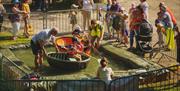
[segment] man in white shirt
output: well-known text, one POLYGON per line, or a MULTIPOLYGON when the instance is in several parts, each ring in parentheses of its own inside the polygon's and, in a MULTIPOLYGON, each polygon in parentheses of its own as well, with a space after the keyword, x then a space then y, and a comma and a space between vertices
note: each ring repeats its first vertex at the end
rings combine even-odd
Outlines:
POLYGON ((97 78, 102 80, 105 81, 106 84, 109 84, 112 79, 112 77, 114 73, 110 67, 107 67, 108 62, 106 58, 102 58, 100 62, 100 65, 102 65, 98 68, 97 73, 97 78))
POLYGON ((42 66, 43 58, 44 55, 46 55, 46 50, 45 52, 44 46, 48 41, 50 38, 52 43, 53 41, 54 46, 55 45, 56 51, 58 47, 57 47, 54 42, 55 38, 55 36, 58 32, 58 29, 57 28, 53 28, 51 29, 46 29, 42 31, 41 31, 32 37, 31 41, 31 45, 32 51, 35 56, 35 61, 34 59, 35 66, 35 70, 36 70, 40 67, 42 66))

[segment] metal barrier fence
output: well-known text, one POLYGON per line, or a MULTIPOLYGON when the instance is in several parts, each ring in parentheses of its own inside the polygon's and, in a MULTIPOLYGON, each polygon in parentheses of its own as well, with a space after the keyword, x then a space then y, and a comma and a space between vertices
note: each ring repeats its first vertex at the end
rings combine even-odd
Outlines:
POLYGON ((169 68, 164 68, 157 70, 144 73, 143 73, 136 75, 124 77, 119 78, 112 81, 111 82, 109 85, 109 91, 179 91, 180 89, 180 82, 179 84, 180 78, 180 65, 175 65, 177 66, 167 67, 169 68))
MULTIPOLYGON (((33 32, 36 33, 40 31, 40 30, 48 28, 56 27, 60 30, 57 32, 62 33, 72 32, 72 24, 70 24, 70 20, 69 13, 73 10, 60 10, 58 11, 41 12, 33 12, 31 13, 30 22, 31 26, 32 24, 33 32)), ((11 31, 12 29, 11 23, 8 18, 8 15, 11 13, 8 13, 4 18, 3 25, 1 26, 3 26, 2 30, 7 31, 7 30, 11 31)), ((76 10, 77 14, 76 16, 77 20, 77 25, 79 25, 82 29, 83 27, 83 19, 82 10, 76 10)), ((92 18, 90 19, 96 19, 96 12, 95 10, 92 14, 92 18)), ((21 20, 21 30, 23 30, 24 26, 24 22, 22 18, 21 20)), ((86 30, 88 27, 89 26, 86 26, 86 30)), ((104 11, 103 13, 105 13, 104 11)))
POLYGON ((8 88, 11 88, 15 90, 16 91, 106 91, 106 85, 103 81, 99 80, 6 80, 5 83, 6 83, 8 88))
POLYGON ((14 89, 16 91, 24 91, 28 90, 33 91, 179 91, 180 89, 180 82, 179 84, 180 79, 180 75, 178 71, 180 70, 180 65, 175 65, 177 66, 174 66, 157 70, 130 76, 117 78, 117 79, 112 80, 110 84, 108 85, 106 85, 106 83, 100 80, 56 80, 4 80, 4 82, 8 88, 14 89))

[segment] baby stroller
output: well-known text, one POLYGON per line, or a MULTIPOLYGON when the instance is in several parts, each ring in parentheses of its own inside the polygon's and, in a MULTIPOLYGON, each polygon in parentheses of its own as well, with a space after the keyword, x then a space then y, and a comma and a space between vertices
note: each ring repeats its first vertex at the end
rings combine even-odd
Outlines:
POLYGON ((139 28, 138 32, 137 30, 136 33, 137 41, 137 45, 139 49, 142 53, 143 56, 145 53, 151 53, 152 51, 152 44, 151 46, 152 36, 153 28, 151 24, 146 20, 144 20, 140 23, 139 28))

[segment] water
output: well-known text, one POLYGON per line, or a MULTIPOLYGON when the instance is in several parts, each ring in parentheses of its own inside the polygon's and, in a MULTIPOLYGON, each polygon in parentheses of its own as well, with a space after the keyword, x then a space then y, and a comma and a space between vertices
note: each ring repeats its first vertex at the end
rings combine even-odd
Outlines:
MULTIPOLYGON (((92 56, 90 63, 89 61, 89 64, 86 69, 85 69, 78 71, 72 72, 60 71, 57 69, 52 69, 52 67, 49 67, 49 65, 46 59, 44 57, 44 61, 43 64, 46 65, 44 69, 43 67, 43 71, 42 71, 44 76, 49 77, 54 77, 55 75, 56 79, 59 78, 64 79, 68 79, 67 77, 71 78, 72 80, 72 78, 79 79, 80 75, 81 76, 95 77, 96 75, 97 67, 98 69, 99 65, 98 61, 99 57, 97 55, 93 54, 92 53, 93 58, 92 56)), ((34 54, 33 56, 32 52, 30 48, 28 49, 15 50, 13 51, 16 56, 29 67, 33 69, 34 65, 34 54)), ((109 60, 109 65, 114 71, 121 70, 126 70, 133 69, 130 64, 124 63, 123 61, 119 60, 115 59, 117 60, 112 60, 112 58, 111 58, 107 56, 107 57, 109 60)), ((47 52, 51 52, 55 51, 54 47, 50 47, 46 48, 47 52)))

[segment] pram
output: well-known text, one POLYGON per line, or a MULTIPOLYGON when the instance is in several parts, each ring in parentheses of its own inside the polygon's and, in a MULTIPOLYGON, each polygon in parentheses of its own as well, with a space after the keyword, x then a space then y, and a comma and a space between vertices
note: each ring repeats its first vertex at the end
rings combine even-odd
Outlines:
POLYGON ((152 39, 152 35, 153 29, 152 25, 146 20, 144 20, 140 23, 139 28, 139 29, 140 30, 136 31, 137 45, 139 49, 143 54, 144 56, 144 53, 151 53, 153 48, 152 47, 151 43, 152 39))

